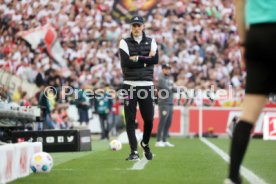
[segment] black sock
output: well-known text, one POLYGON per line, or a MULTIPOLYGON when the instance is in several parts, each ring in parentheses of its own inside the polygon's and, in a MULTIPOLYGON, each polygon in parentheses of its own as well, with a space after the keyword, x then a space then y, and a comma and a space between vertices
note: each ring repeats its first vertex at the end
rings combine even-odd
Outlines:
POLYGON ((240 120, 237 124, 234 130, 233 135, 231 146, 230 155, 231 159, 230 160, 230 170, 229 177, 232 181, 236 183, 240 183, 239 171, 240 167, 241 164, 247 148, 247 146, 249 142, 251 131, 253 127, 253 124, 250 123, 245 121, 240 120))

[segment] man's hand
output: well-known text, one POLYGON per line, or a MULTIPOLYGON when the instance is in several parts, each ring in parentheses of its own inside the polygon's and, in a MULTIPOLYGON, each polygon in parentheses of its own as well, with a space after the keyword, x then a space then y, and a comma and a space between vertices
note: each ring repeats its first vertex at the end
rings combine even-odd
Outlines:
POLYGON ((149 56, 150 57, 152 57, 156 55, 156 51, 150 51, 149 56))
POLYGON ((138 60, 138 56, 131 56, 128 58, 134 62, 137 62, 138 60))

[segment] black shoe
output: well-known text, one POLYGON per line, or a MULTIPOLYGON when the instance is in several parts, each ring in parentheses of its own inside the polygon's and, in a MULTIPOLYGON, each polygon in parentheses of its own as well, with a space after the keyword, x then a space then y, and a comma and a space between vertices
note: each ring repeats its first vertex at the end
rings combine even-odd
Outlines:
POLYGON ((151 152, 148 144, 144 144, 141 140, 140 144, 144 151, 144 154, 147 159, 148 160, 152 160, 153 158, 153 156, 151 152))
POLYGON ((133 152, 125 159, 128 161, 139 161, 140 160, 139 157, 138 152, 133 152))

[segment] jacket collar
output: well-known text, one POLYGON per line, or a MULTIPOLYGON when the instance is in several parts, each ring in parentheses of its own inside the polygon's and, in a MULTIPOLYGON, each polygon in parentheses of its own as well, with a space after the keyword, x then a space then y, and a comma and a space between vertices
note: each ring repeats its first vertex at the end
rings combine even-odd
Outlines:
MULTIPOLYGON (((142 41, 140 42, 144 42, 146 39, 146 35, 144 31, 142 31, 142 41)), ((131 34, 130 37, 131 35, 131 40, 134 42, 136 42, 134 38, 132 32, 131 34)))

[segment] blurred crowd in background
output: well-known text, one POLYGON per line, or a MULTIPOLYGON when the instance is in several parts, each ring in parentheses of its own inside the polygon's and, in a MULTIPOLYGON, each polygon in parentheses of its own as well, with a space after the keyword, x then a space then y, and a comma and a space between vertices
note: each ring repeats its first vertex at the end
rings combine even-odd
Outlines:
MULTIPOLYGON (((0 0, 0 66, 15 75, 36 85, 42 89, 46 86, 54 86, 58 89, 62 86, 71 86, 75 88, 80 88, 85 85, 94 88, 108 87, 119 89, 123 79, 118 52, 118 43, 121 38, 130 34, 130 25, 125 22, 120 23, 113 19, 111 15, 113 0, 58 0, 0 0), (65 52, 64 56, 71 75, 65 75, 60 71, 55 62, 47 54, 43 45, 33 51, 28 44, 17 36, 18 32, 32 29, 50 23, 56 30, 65 52)), ((232 0, 184 0, 180 1, 160 0, 146 20, 145 29, 146 34, 154 38, 157 42, 159 49, 160 65, 156 65, 154 78, 157 82, 161 69, 161 64, 166 63, 170 64, 173 79, 176 85, 196 89, 208 89, 212 86, 216 89, 226 89, 232 84, 236 97, 243 93, 245 74, 239 65, 240 55, 238 44, 239 40, 234 19, 234 8, 232 0)), ((35 105, 39 103, 39 94, 32 98, 27 98, 26 92, 18 90, 11 92, 11 100, 24 105, 28 104, 35 105)), ((52 112, 54 115, 59 104, 65 103, 57 98, 52 103, 52 112)), ((71 101, 67 99, 66 104, 71 101)))

